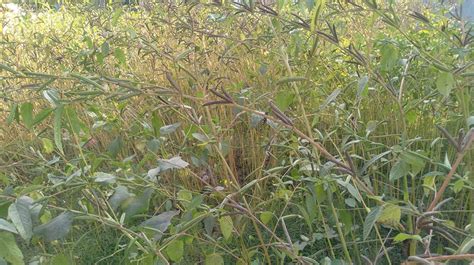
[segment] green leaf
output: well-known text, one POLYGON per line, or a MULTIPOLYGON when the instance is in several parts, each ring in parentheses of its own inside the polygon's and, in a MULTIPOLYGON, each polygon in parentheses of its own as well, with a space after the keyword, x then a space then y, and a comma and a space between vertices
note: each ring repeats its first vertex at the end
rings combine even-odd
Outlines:
POLYGON ((150 228, 156 231, 165 232, 171 223, 172 218, 180 213, 178 212, 180 211, 168 211, 160 214, 156 216, 154 216, 140 224, 141 227, 150 228))
POLYGON ((410 165, 411 169, 411 173, 416 174, 418 174, 425 166, 427 159, 422 157, 421 155, 415 152, 411 151, 405 151, 400 155, 400 159, 404 161, 406 163, 410 165))
POLYGON ((120 65, 125 65, 126 63, 126 59, 125 54, 123 50, 119 48, 115 48, 114 53, 115 58, 117 59, 120 65))
POLYGON ((17 230, 14 225, 2 218, 0 218, 0 230, 2 230, 17 234, 18 234, 17 230))
POLYGON ((184 253, 184 242, 181 240, 174 240, 166 247, 165 251, 168 256, 172 261, 177 262, 183 257, 184 253))
POLYGON ((10 205, 8 209, 8 215, 12 222, 15 226, 19 234, 24 240, 29 241, 31 238, 33 233, 32 230, 32 220, 30 212, 30 207, 31 203, 24 197, 20 197, 20 198, 10 205))
POLYGON ((233 229, 233 222, 231 217, 229 216, 224 216, 220 218, 219 219, 219 223, 221 231, 225 239, 226 240, 227 240, 231 237, 233 229))
POLYGON ((375 130, 378 124, 378 122, 373 120, 369 121, 368 120, 366 127, 366 137, 375 130))
POLYGON ((388 72, 392 70, 398 63, 399 57, 399 52, 397 48, 393 45, 391 44, 385 44, 381 49, 381 60, 380 64, 382 72, 388 72))
POLYGON ((275 102, 279 109, 284 112, 285 111, 289 108, 289 106, 293 103, 295 96, 294 94, 287 91, 282 91, 278 93, 275 98, 275 102))
POLYGON ((71 227, 74 218, 74 214, 70 212, 64 212, 54 218, 49 222, 45 224, 39 226, 34 229, 34 233, 42 237, 47 241, 53 241, 62 238, 67 235, 71 227))
POLYGON ((9 116, 7 118, 6 122, 9 126, 15 119, 18 123, 19 118, 18 105, 19 104, 15 103, 11 105, 9 116))
POLYGON ((111 23, 113 26, 117 26, 118 21, 121 16, 122 16, 123 12, 124 11, 120 8, 117 8, 113 13, 111 21, 111 23))
POLYGON ((24 265, 23 256, 22 252, 21 251, 18 247, 14 237, 13 235, 7 232, 0 232, 0 257, 9 262, 13 265, 24 265))
POLYGON ((449 72, 441 72, 438 76, 436 80, 436 87, 438 91, 438 92, 444 96, 449 96, 450 93, 454 86, 455 82, 453 74, 449 72))
POLYGON ((101 46, 101 52, 104 58, 105 57, 110 53, 110 46, 108 42, 106 40, 101 46))
POLYGON ((400 242, 407 240, 411 240, 413 239, 421 242, 422 240, 422 238, 418 235, 412 235, 404 233, 399 233, 399 234, 395 236, 393 240, 397 243, 400 242))
POLYGON ((52 265, 65 265, 74 264, 69 256, 65 254, 61 253, 52 257, 49 264, 52 265))
POLYGON ((153 193, 154 192, 152 188, 146 188, 143 192, 143 193, 138 196, 132 197, 128 199, 123 203, 122 204, 122 208, 125 208, 124 212, 126 213, 126 219, 129 220, 136 215, 147 211, 149 207, 149 202, 153 193))
POLYGON ((112 158, 116 158, 117 156, 120 152, 123 146, 123 141, 121 136, 118 136, 114 138, 114 139, 109 145, 107 148, 108 153, 109 153, 112 158))
POLYGON ((357 94, 357 98, 361 98, 362 96, 366 96, 368 91, 368 83, 369 79, 367 75, 363 75, 358 81, 358 87, 357 94))
POLYGON ((54 146, 53 142, 49 139, 45 138, 41 138, 42 143, 44 151, 46 152, 44 153, 51 154, 54 150, 54 146))
POLYGON ((366 240, 370 233, 377 220, 381 214, 382 212, 382 207, 378 206, 372 208, 370 212, 367 216, 364 222, 363 229, 363 240, 366 240))
POLYGON ((205 259, 205 265, 224 265, 224 261, 223 257, 220 254, 216 253, 212 253, 214 254, 207 255, 205 259))
POLYGON ((394 181, 399 179, 405 176, 409 173, 409 166, 404 160, 400 160, 395 163, 395 164, 391 169, 389 175, 389 180, 393 182, 394 181))
POLYGON ((183 160, 182 160, 180 156, 176 156, 169 159, 160 159, 159 158, 158 163, 160 170, 160 172, 163 172, 172 169, 181 169, 185 168, 190 164, 183 160))
POLYGON ((32 122, 32 126, 34 126, 40 123, 49 116, 49 114, 54 110, 50 108, 46 108, 46 109, 41 110, 34 118, 32 122))
POLYGON ((53 132, 54 130, 54 141, 58 149, 61 153, 64 153, 63 149, 62 140, 62 118, 63 108, 64 107, 60 106, 53 112, 55 112, 54 119, 53 132))
POLYGON ((72 133, 76 133, 74 134, 79 135, 83 126, 83 124, 79 119, 76 112, 73 108, 69 107, 65 107, 64 110, 64 116, 70 128, 71 132, 72 133))
POLYGON ((23 103, 20 107, 20 115, 23 121, 23 122, 28 129, 31 129, 33 125, 33 104, 29 102, 25 102, 27 103, 23 103))
POLYGON ((100 172, 96 172, 93 176, 93 177, 95 180, 95 182, 107 184, 111 184, 116 182, 116 176, 108 173, 100 172))
POLYGON ((160 135, 167 135, 172 133, 176 131, 181 125, 182 124, 178 122, 173 124, 164 126, 160 128, 160 135))
POLYGON ((455 193, 458 193, 463 189, 464 185, 464 180, 462 179, 460 179, 456 181, 453 186, 453 189, 455 193))
POLYGON ((383 206, 383 208, 382 212, 380 215, 377 220, 377 222, 394 227, 398 227, 400 224, 401 212, 401 208, 397 205, 389 203, 388 203, 383 206))
POLYGON ((271 219, 272 219, 273 215, 273 213, 269 211, 265 211, 260 214, 260 219, 264 224, 268 224, 271 219))
POLYGON ((192 133, 193 138, 194 138, 203 143, 208 143, 210 141, 209 137, 206 136, 206 135, 199 133, 192 133))
POLYGON ((117 186, 119 187, 115 188, 115 191, 109 200, 109 203, 113 210, 116 211, 125 200, 126 200, 133 195, 130 193, 129 192, 127 187, 123 186, 117 186))

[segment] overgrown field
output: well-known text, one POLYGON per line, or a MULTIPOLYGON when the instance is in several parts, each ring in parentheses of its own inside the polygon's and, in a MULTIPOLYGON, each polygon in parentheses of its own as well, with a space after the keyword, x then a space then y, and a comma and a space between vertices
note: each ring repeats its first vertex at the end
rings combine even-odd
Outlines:
POLYGON ((240 4, 228 2, 165 4, 144 7, 113 4, 103 9, 89 3, 49 6, 46 1, 40 5, 1 5, 2 34, 0 40, 0 257, 0 264, 402 264, 468 263, 474 258, 474 176, 472 143, 474 139, 474 31, 471 24, 442 7, 427 7, 417 1, 317 1, 282 1, 266 6, 250 0, 240 4))

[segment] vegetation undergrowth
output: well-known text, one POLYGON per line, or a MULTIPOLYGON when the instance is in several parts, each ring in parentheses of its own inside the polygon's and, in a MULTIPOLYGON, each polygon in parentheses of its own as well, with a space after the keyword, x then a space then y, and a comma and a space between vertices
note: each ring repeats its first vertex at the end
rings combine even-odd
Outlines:
POLYGON ((266 6, 256 1, 197 3, 165 3, 143 6, 112 4, 102 8, 85 2, 50 5, 47 0, 21 5, 4 4, 0 8, 2 27, 0 58, 0 120, 0 264, 400 264, 469 263, 474 257, 474 183, 472 143, 474 139, 473 92, 474 84, 474 37, 471 24, 447 9, 428 7, 417 1, 317 1, 277 1, 266 6))

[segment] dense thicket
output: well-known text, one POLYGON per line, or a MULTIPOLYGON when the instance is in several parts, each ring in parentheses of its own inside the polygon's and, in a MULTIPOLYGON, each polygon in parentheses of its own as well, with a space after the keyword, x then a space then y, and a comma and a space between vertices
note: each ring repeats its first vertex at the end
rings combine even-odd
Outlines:
POLYGON ((267 6, 250 0, 239 3, 159 3, 150 6, 111 4, 99 9, 96 5, 65 3, 61 6, 4 4, 1 8, 2 33, 0 41, 0 118, 0 262, 52 264, 292 264, 398 264, 408 259, 429 264, 436 261, 465 262, 473 258, 474 226, 473 125, 474 58, 472 25, 447 9, 428 7, 416 1, 279 1, 267 6))

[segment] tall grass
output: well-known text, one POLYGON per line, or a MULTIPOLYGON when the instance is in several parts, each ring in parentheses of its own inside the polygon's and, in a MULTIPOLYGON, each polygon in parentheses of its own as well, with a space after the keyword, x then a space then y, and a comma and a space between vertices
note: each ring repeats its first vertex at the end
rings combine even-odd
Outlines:
MULTIPOLYGON (((1 41, 1 109, 5 121, 0 132, 0 217, 15 227, 18 242, 33 242, 20 246, 25 262, 36 259, 45 262, 153 264, 157 263, 282 264, 292 263, 349 264, 395 264, 408 260, 427 262, 472 258, 473 212, 472 124, 473 58, 471 25, 457 17, 445 17, 446 9, 435 13, 418 3, 310 1, 293 4, 284 0, 267 7, 251 1, 245 4, 162 4, 151 10, 118 6, 102 9, 84 5, 65 5, 58 10, 42 9, 15 14, 3 7, 0 17, 4 26, 1 41), (25 218, 16 219, 12 213, 28 200, 31 236, 27 237, 20 227, 26 227, 25 218), (104 246, 87 257, 90 246, 104 246)), ((15 264, 13 259, 9 256, 0 252, 0 257, 15 264)))

